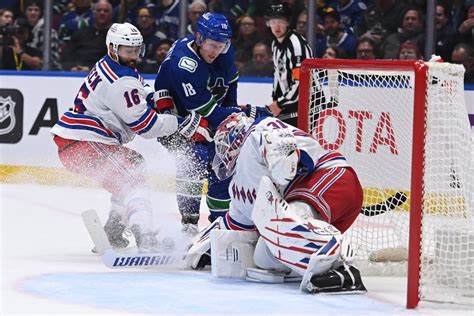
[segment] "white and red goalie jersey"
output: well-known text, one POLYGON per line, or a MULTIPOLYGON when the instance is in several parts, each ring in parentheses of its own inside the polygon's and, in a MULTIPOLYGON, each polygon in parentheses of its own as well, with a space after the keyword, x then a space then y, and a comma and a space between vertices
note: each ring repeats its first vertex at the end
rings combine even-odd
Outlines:
POLYGON ((114 145, 129 143, 137 134, 145 138, 153 138, 170 135, 177 130, 178 122, 175 116, 162 114, 158 115, 151 105, 147 105, 147 96, 153 93, 153 89, 144 83, 143 78, 132 68, 118 64, 106 55, 95 64, 84 81, 74 101, 74 110, 66 112, 52 129, 52 133, 67 139, 99 142, 114 145))
POLYGON ((343 232, 348 228, 360 211, 362 194, 359 183, 356 176, 347 176, 348 173, 354 173, 344 157, 338 152, 324 150, 312 136, 275 118, 267 117, 254 122, 248 130, 237 160, 235 173, 229 187, 231 199, 230 209, 225 218, 224 222, 228 229, 239 230, 256 230, 252 218, 252 212, 259 184, 263 176, 269 177, 276 185, 285 200, 306 202, 318 213, 324 221, 330 223, 343 232), (337 197, 338 192, 346 194, 352 190, 361 196, 355 205, 344 205, 344 201, 340 201, 337 197), (354 209, 349 217, 346 211, 350 209, 354 209), (295 137, 286 137, 290 133, 295 137))

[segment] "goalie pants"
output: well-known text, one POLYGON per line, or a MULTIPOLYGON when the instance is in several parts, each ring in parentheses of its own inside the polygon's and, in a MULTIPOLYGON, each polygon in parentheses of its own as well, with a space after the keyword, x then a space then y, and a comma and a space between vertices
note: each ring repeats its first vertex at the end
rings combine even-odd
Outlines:
POLYGON ((328 169, 320 169, 308 175, 302 175, 296 178, 294 182, 286 189, 286 193, 284 197, 287 202, 298 201, 302 201, 308 203, 320 215, 322 220, 331 224, 343 233, 351 226, 359 214, 363 203, 363 191, 358 178, 354 170, 349 167, 336 167, 328 169))

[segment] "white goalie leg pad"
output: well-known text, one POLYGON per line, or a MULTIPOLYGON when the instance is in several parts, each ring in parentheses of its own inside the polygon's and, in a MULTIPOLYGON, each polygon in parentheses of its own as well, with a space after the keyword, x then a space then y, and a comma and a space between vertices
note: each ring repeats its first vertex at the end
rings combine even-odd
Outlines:
POLYGON ((296 282, 301 281, 301 276, 283 264, 275 258, 267 246, 263 238, 258 239, 253 258, 254 262, 257 268, 246 268, 248 282, 249 281, 263 283, 273 283, 296 282))
POLYGON ((315 219, 299 208, 297 204, 288 204, 281 196, 270 179, 267 177, 263 177, 260 183, 254 208, 252 214, 252 218, 266 244, 275 258, 282 263, 300 275, 304 275, 310 261, 310 256, 315 253, 322 258, 318 261, 328 263, 320 268, 328 270, 332 265, 340 256, 342 236, 340 232, 332 225, 320 220, 315 219))
POLYGON ((260 237, 257 242, 254 253, 253 258, 255 265, 259 268, 265 270, 271 270, 277 272, 283 273, 284 274, 288 273, 292 270, 286 266, 276 259, 273 255, 262 237, 260 237))
POLYGON ((253 255, 258 237, 258 233, 246 231, 220 230, 213 230, 210 232, 211 248, 211 267, 212 275, 215 277, 246 278, 246 269, 255 267, 253 260, 253 255))

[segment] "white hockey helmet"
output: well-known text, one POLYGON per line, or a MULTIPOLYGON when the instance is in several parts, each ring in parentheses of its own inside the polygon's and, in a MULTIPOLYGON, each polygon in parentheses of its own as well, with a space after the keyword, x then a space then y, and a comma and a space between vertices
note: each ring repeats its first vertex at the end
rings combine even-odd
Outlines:
POLYGON ((119 46, 139 47, 140 51, 140 56, 143 56, 144 53, 143 38, 139 30, 133 24, 127 23, 114 23, 109 29, 107 33, 106 39, 106 43, 109 55, 113 53, 118 56, 119 54, 119 46), (112 47, 109 45, 112 44, 112 47))

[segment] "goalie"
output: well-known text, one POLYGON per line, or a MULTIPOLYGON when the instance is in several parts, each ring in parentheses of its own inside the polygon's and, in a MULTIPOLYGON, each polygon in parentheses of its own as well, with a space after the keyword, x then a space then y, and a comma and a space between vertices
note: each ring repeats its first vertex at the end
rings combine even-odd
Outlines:
MULTIPOLYGON (((217 228, 238 231, 256 231, 259 235, 252 260, 258 268, 260 275, 269 275, 302 276, 301 289, 312 293, 327 292, 365 291, 358 269, 352 265, 353 253, 349 245, 345 242, 342 234, 352 225, 361 210, 363 199, 363 192, 356 174, 339 152, 326 151, 310 135, 275 118, 263 118, 253 121, 242 113, 231 115, 220 124, 215 135, 216 155, 212 166, 219 179, 233 176, 229 189, 231 200, 229 212, 202 231, 189 251, 190 264, 197 269, 209 263, 210 242, 208 237, 210 230, 217 228)), ((247 278, 251 277, 247 268, 247 278)))

